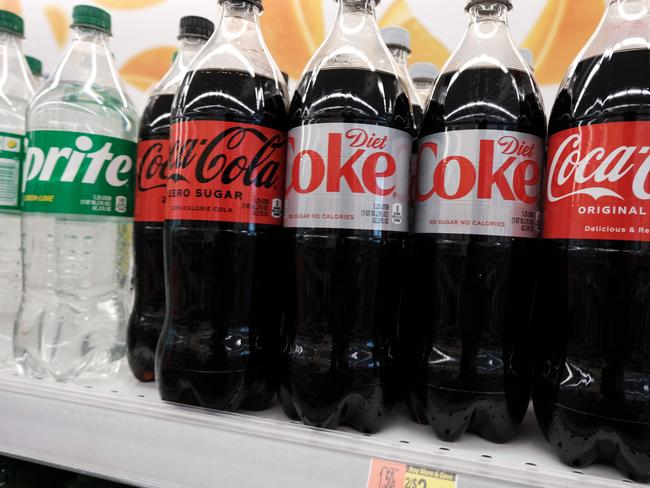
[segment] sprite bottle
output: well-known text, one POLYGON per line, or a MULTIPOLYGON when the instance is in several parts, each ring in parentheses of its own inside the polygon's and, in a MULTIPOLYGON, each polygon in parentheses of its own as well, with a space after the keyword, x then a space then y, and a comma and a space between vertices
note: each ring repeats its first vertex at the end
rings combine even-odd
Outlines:
POLYGON ((125 335, 133 208, 134 169, 138 127, 136 113, 120 82, 110 49, 111 16, 102 9, 83 5, 73 9, 72 40, 56 70, 34 97, 27 114, 28 147, 24 165, 23 200, 24 294, 15 329, 14 352, 20 372, 38 376, 46 374, 60 381, 109 375, 116 372, 125 353, 125 335))

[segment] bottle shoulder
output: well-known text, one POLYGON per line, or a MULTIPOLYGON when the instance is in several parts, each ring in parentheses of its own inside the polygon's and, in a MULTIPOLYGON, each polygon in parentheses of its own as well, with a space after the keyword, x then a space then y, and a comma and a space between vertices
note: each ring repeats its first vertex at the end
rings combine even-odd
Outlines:
POLYGON ((30 104, 28 112, 28 130, 57 130, 100 134, 132 140, 137 140, 138 116, 134 106, 121 90, 113 87, 90 86, 79 82, 61 82, 47 84, 36 95, 30 104))
POLYGON ((624 51, 611 51, 587 58, 576 64, 560 89, 551 113, 549 130, 553 133, 576 126, 612 122, 643 120, 650 120, 650 92, 647 87, 647 81, 650 77, 650 49, 635 49, 624 51))
POLYGON ((546 137, 546 118, 539 89, 529 72, 512 69, 506 70, 484 67, 442 73, 436 84, 423 125, 422 134, 426 135, 439 132, 454 130, 485 129, 508 130, 533 134, 542 137, 546 137))
POLYGON ((286 102, 284 90, 277 79, 237 70, 211 69, 201 69, 188 73, 175 99, 172 109, 172 123, 184 120, 223 120, 266 125, 283 129, 286 127, 286 102))
POLYGON ((294 95, 289 113, 291 127, 307 124, 340 122, 345 123, 363 123, 377 125, 384 125, 409 132, 414 132, 414 123, 411 103, 408 95, 404 90, 404 85, 398 76, 394 73, 355 68, 330 68, 316 72, 309 72, 304 75, 294 95))

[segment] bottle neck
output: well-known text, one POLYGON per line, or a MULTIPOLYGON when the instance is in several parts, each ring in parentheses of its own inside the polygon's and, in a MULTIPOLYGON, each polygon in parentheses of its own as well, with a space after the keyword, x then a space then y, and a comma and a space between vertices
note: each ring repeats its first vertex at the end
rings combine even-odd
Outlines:
POLYGON ((524 71, 529 71, 528 67, 521 57, 511 37, 508 24, 508 7, 501 2, 493 1, 485 1, 474 6, 469 9, 469 24, 465 35, 459 47, 442 71, 449 72, 472 67, 492 67, 502 69, 516 69, 524 71))
POLYGON ((365 33, 374 32, 378 37, 379 29, 376 21, 375 10, 376 0, 339 0, 339 5, 336 26, 346 35, 364 35, 365 33))
POLYGON ((180 69, 184 71, 188 69, 190 64, 201 48, 205 45, 206 41, 203 39, 192 37, 185 38, 181 38, 178 54, 175 62, 179 67, 180 69))
POLYGON ((13 34, 6 32, 0 32, 0 93, 3 98, 9 95, 21 99, 28 100, 32 95, 36 85, 35 79, 23 54, 22 46, 23 44, 23 39, 13 34))
POLYGON ((399 47, 391 46, 390 45, 389 49, 397 65, 403 70, 408 70, 408 61, 409 51, 399 47))
POLYGON ((607 14, 614 9, 616 15, 625 18, 629 18, 630 21, 642 17, 647 16, 650 11, 650 0, 609 0, 608 10, 607 14))
POLYGON ((475 5, 469 10, 470 26, 473 24, 480 24, 486 22, 490 23, 490 27, 495 28, 503 27, 507 29, 508 19, 508 7, 502 3, 498 2, 485 1, 485 2, 475 5))
POLYGON ((47 87, 63 83, 78 83, 88 90, 94 90, 98 87, 115 90, 122 100, 124 106, 130 105, 128 98, 125 94, 115 64, 113 54, 110 49, 109 42, 110 37, 107 33, 92 28, 73 26, 72 31, 72 40, 63 58, 52 77, 48 81, 47 87))
POLYGON ((512 43, 510 36, 508 24, 508 8, 501 3, 488 1, 474 6, 469 10, 469 24, 466 35, 466 39, 470 37, 477 39, 484 43, 499 44, 512 43))
POLYGON ((344 14, 348 13, 369 15, 374 18, 375 14, 376 0, 339 0, 339 14, 344 14))
POLYGON ((242 0, 226 0, 222 5, 222 15, 219 30, 219 34, 230 40, 235 39, 240 39, 259 44, 261 37, 261 31, 259 19, 260 15, 259 8, 252 3, 242 0))
POLYGON ((579 56, 578 60, 585 59, 600 55, 606 52, 610 52, 637 49, 650 49, 650 0, 610 0, 602 19, 600 25, 585 48, 579 56))

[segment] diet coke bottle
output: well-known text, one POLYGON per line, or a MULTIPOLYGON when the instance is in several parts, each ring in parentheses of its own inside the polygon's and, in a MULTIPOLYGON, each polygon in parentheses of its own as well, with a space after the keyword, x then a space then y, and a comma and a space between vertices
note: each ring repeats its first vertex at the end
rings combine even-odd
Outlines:
POLYGON ((611 0, 600 26, 574 64, 561 87, 551 115, 546 178, 541 287, 537 308, 540 355, 536 376, 534 400, 537 417, 551 444, 556 447, 563 461, 580 468, 597 460, 615 464, 629 479, 650 482, 650 104, 650 0, 611 0))
POLYGON ((172 147, 167 186, 165 241, 167 308, 165 323, 156 355, 156 378, 161 396, 165 400, 219 409, 262 409, 268 406, 276 390, 274 367, 278 364, 284 286, 282 282, 282 227, 286 142, 287 88, 281 73, 263 41, 259 22, 262 0, 221 0, 223 15, 217 32, 194 60, 174 102, 171 133, 172 147))
POLYGON ((362 431, 371 432, 379 429, 393 400, 391 390, 398 316, 403 277, 403 248, 408 225, 407 214, 410 158, 414 134, 414 119, 410 100, 392 57, 382 40, 375 19, 376 0, 340 0, 337 20, 329 36, 310 62, 295 94, 290 111, 285 222, 291 237, 291 256, 287 271, 291 278, 288 308, 287 355, 281 390, 281 399, 286 412, 310 425, 334 428, 341 422, 362 431))
POLYGON ((529 68, 514 45, 508 29, 508 13, 512 6, 510 0, 470 0, 466 7, 470 21, 462 43, 442 71, 435 88, 422 129, 417 173, 415 233, 410 254, 409 291, 400 335, 408 363, 410 385, 409 406, 417 421, 430 424, 438 437, 453 441, 469 430, 497 443, 512 439, 528 408, 532 380, 532 363, 528 349, 539 240, 541 182, 545 151, 546 121, 538 89, 529 68))
POLYGON ((134 237, 134 277, 135 299, 127 331, 128 363, 135 377, 141 381, 152 381, 154 377, 154 356, 158 340, 163 326, 165 314, 164 264, 163 255, 163 230, 165 215, 166 181, 169 162, 169 145, 172 102, 190 63, 212 34, 214 30, 214 23, 201 17, 189 16, 181 19, 179 36, 180 48, 169 71, 153 90, 141 120, 137 162, 134 237))

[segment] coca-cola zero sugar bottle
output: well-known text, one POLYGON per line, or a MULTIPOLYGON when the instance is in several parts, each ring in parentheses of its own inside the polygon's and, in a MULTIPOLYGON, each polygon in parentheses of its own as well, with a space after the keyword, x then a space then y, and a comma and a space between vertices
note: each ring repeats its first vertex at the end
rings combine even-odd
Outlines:
POLYGON ((262 37, 259 21, 262 0, 220 0, 223 7, 222 20, 216 33, 192 63, 172 108, 172 153, 167 185, 165 244, 167 307, 165 324, 156 355, 156 378, 162 399, 218 409, 261 409, 267 407, 275 392, 275 368, 277 364, 284 288, 282 278, 282 226, 286 137, 287 88, 280 71, 271 57, 262 37))
POLYGON ((165 217, 166 182, 169 163, 171 110, 173 100, 192 60, 214 31, 214 23, 201 17, 188 16, 181 19, 179 38, 181 45, 169 71, 152 91, 141 120, 136 173, 136 192, 134 222, 134 277, 135 299, 127 331, 128 360, 132 372, 140 381, 152 381, 154 377, 154 357, 157 344, 164 322, 165 312, 165 298, 163 244, 163 229, 165 217))
POLYGON ((466 7, 470 20, 466 36, 439 76, 425 119, 419 143, 415 231, 409 256, 409 283, 400 338, 408 362, 410 386, 409 407, 417 421, 430 424, 440 438, 453 441, 469 430, 497 443, 512 439, 528 408, 533 370, 528 348, 536 269, 540 216, 540 191, 545 149, 546 123, 537 85, 511 39, 507 22, 512 3, 508 0, 470 0, 466 7))
POLYGON ((366 433, 379 430, 393 400, 391 390, 399 305, 403 281, 403 246, 408 226, 407 217, 409 164, 414 134, 414 120, 410 101, 391 54, 381 39, 375 19, 376 0, 339 0, 338 16, 332 31, 309 64, 294 96, 290 111, 285 224, 291 240, 291 255, 288 266, 291 281, 287 312, 286 346, 287 354, 280 395, 285 411, 291 416, 298 416, 307 424, 332 428, 343 422, 366 433))
POLYGON ((565 462, 577 468, 599 461, 615 464, 629 479, 650 482, 650 218, 650 91, 650 0, 611 0, 599 28, 569 71, 561 87, 551 115, 545 198, 541 286, 537 308, 539 356, 534 393, 535 412, 546 435, 565 462))

